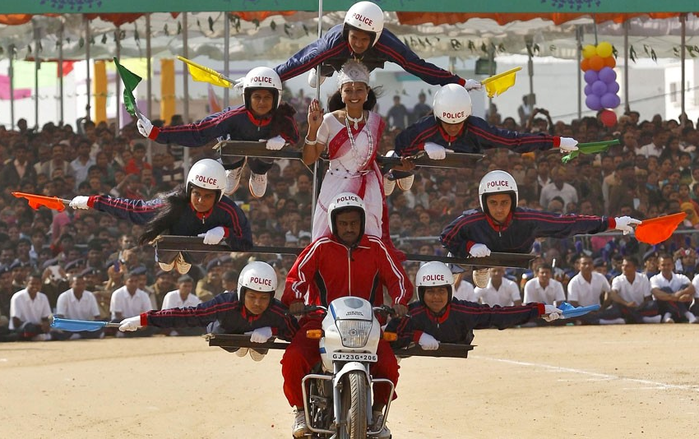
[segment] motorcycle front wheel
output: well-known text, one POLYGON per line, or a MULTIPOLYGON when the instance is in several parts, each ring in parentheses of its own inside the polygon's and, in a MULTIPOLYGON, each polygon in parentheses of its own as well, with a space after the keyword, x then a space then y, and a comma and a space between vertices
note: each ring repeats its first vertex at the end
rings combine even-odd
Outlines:
POLYGON ((338 436, 339 439, 366 439, 368 416, 367 410, 368 392, 368 384, 364 374, 359 371, 352 371, 347 373, 343 379, 342 407, 342 419, 345 420, 344 426, 339 429, 338 436))

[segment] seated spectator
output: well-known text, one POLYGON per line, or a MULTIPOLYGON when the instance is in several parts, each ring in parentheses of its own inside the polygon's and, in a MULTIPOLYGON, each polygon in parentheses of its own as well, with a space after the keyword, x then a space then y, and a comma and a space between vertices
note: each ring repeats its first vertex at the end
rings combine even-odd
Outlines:
POLYGON ((9 329, 17 333, 19 340, 46 341, 51 340, 52 336, 49 321, 51 313, 48 299, 45 294, 40 292, 42 281, 41 276, 37 273, 32 273, 26 279, 26 288, 18 291, 12 296, 10 306, 10 316, 9 329))
MULTIPOLYGON (((192 294, 193 286, 194 282, 192 277, 188 275, 181 275, 177 281, 177 289, 167 293, 163 301, 162 309, 187 308, 198 306, 202 301, 196 295, 192 294)), ((173 336, 181 335, 188 336, 200 335, 204 333, 202 328, 188 327, 190 328, 166 329, 168 335, 173 336)))
MULTIPOLYGON (((152 310, 151 302, 147 293, 137 287, 139 274, 136 270, 132 270, 125 274, 124 285, 113 292, 111 296, 110 309, 112 322, 120 322, 130 317, 138 316, 152 310)), ((118 338, 126 336, 135 337, 151 336, 154 332, 151 327, 142 331, 125 333, 121 332, 117 333, 118 338)))
POLYGON ((689 307, 693 300, 695 293, 694 286, 686 276, 674 273, 674 259, 668 254, 664 254, 659 257, 660 269, 660 273, 654 276, 650 279, 651 291, 657 302, 663 323, 673 323, 686 320, 690 323, 696 323, 698 320, 696 316, 689 311, 689 307))
POLYGON ((491 306, 521 306, 522 302, 521 294, 519 288, 516 283, 504 277, 505 271, 503 267, 493 267, 489 268, 490 280, 485 288, 475 287, 475 295, 479 298, 479 302, 491 306))
POLYGON ((600 324, 623 323, 658 323, 662 320, 658 312, 658 304, 652 299, 651 290, 651 285, 647 277, 641 273, 637 272, 638 263, 635 257, 625 256, 622 263, 622 273, 612 280, 610 295, 611 303, 610 307, 599 314, 600 324))
POLYGON ((552 278, 552 266, 546 263, 539 266, 535 277, 528 281, 524 287, 524 303, 539 302, 550 305, 558 305, 566 300, 565 294, 562 283, 552 278))
MULTIPOLYGON (((73 276, 71 280, 71 288, 65 291, 58 297, 55 316, 63 318, 78 320, 100 320, 100 313, 96 298, 92 292, 87 290, 85 277, 81 273, 73 276)), ((69 333, 63 333, 60 339, 100 338, 104 337, 104 332, 101 330, 97 331, 85 331, 69 333)))

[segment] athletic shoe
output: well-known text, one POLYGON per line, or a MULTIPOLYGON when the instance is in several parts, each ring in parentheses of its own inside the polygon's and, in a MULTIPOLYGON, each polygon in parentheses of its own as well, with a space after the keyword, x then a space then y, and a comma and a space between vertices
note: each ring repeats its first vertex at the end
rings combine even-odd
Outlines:
POLYGON ((226 170, 226 187, 223 194, 230 196, 237 190, 243 170, 245 162, 243 162, 239 167, 234 169, 226 170))
POLYGON ((293 437, 298 438, 302 437, 309 432, 306 422, 305 415, 305 411, 297 409, 294 422, 292 426, 292 433, 293 437))
POLYGON ((383 176, 383 182, 385 195, 386 197, 390 196, 393 192, 395 188, 396 184, 396 180, 389 179, 389 174, 387 174, 383 176))
POLYGON ((396 183, 401 190, 405 191, 409 191, 411 188, 413 184, 414 180, 414 175, 410 175, 410 176, 398 179, 396 183))
POLYGON ((477 269, 473 270, 473 274, 472 275, 474 283, 477 287, 482 288, 486 288, 490 279, 488 267, 483 269, 477 269))
POLYGON ((663 323, 675 323, 675 322, 670 313, 665 313, 663 317, 663 323))
POLYGON ((262 361, 266 355, 268 351, 268 349, 249 349, 249 354, 252 359, 257 362, 262 361))
POLYGON ((251 172, 249 180, 249 189, 252 196, 256 198, 260 198, 263 197, 266 191, 267 183, 267 174, 258 174, 251 172))
POLYGON ((235 350, 235 354, 240 357, 245 357, 248 353, 249 349, 247 348, 239 348, 236 352, 235 350))
POLYGON ((178 273, 179 273, 183 275, 188 273, 191 268, 191 264, 186 262, 182 254, 183 253, 178 253, 174 261, 175 267, 178 273))
MULTIPOLYGON (((379 411, 373 411, 373 417, 374 421, 370 429, 372 431, 374 431, 384 423, 384 417, 383 412, 379 411)), ((385 424, 378 434, 371 436, 372 438, 385 439, 391 439, 391 432, 385 424)))

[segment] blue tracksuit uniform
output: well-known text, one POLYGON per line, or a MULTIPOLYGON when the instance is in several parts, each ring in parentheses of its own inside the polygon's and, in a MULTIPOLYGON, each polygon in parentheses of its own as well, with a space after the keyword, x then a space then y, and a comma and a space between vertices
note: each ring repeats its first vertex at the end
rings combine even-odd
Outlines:
POLYGON ((453 83, 464 85, 465 81, 460 77, 423 60, 387 29, 383 30, 377 42, 361 55, 355 55, 343 34, 344 24, 338 24, 332 28, 319 39, 304 48, 295 54, 286 62, 274 68, 283 82, 321 65, 321 76, 332 76, 333 71, 340 71, 345 62, 351 59, 355 59, 362 62, 371 71, 377 68, 383 68, 385 62, 389 61, 399 65, 406 71, 433 85, 443 85, 453 83))
MULTIPOLYGON (((252 246, 252 234, 250 226, 244 213, 237 204, 224 195, 213 207, 209 212, 199 213, 190 205, 169 229, 169 235, 196 236, 221 225, 225 232, 225 240, 234 251, 248 251, 252 246)), ((163 203, 162 199, 156 199, 148 201, 122 198, 115 198, 104 195, 89 196, 88 206, 96 210, 108 213, 117 218, 126 220, 139 225, 146 224, 155 217, 163 203)))
POLYGON ((521 253, 529 253, 536 238, 541 237, 566 238, 576 234, 599 233, 615 227, 614 218, 570 214, 562 215, 525 208, 517 207, 513 214, 512 211, 503 225, 497 224, 480 209, 473 209, 464 212, 447 226, 441 234, 440 239, 444 247, 457 257, 467 257, 472 246, 477 243, 485 244, 491 251, 521 253))
POLYGON ((522 153, 540 150, 544 151, 559 146, 560 137, 546 135, 542 133, 533 134, 510 131, 497 128, 490 125, 483 119, 473 116, 467 117, 461 132, 455 137, 449 136, 442 128, 440 123, 431 115, 421 119, 401 132, 395 139, 395 152, 402 157, 411 156, 423 149, 426 142, 432 142, 461 153, 482 153, 485 149, 498 148, 505 148, 513 152, 522 153))
POLYGON ((150 311, 141 315, 141 325, 168 328, 197 327, 207 327, 207 332, 226 334, 241 334, 265 327, 271 327, 274 335, 289 342, 299 329, 297 320, 289 314, 287 308, 274 298, 269 307, 262 313, 258 315, 250 313, 238 299, 237 293, 225 292, 206 302, 200 304, 195 307, 169 309, 157 311, 150 311))
POLYGON ((460 300, 454 298, 440 314, 436 314, 420 302, 412 303, 409 308, 409 317, 391 320, 387 326, 386 332, 397 332, 398 339, 391 345, 395 347, 406 347, 411 343, 417 343, 422 334, 426 333, 443 343, 470 344, 474 338, 473 329, 479 329, 494 328, 503 329, 525 323, 544 314, 544 304, 535 303, 519 306, 502 307, 486 305, 460 300))

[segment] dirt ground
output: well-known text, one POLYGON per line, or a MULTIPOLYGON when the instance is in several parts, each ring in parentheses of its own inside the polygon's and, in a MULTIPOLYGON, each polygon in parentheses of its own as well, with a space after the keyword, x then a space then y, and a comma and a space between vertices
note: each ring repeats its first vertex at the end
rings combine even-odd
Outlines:
MULTIPOLYGON (((478 345, 468 359, 410 358, 402 361, 398 395, 388 419, 395 438, 519 438, 564 437, 589 438, 696 438, 699 409, 699 325, 669 324, 602 327, 567 327, 477 331, 474 343, 478 345)), ((209 346, 199 337, 179 338, 156 337, 148 339, 109 339, 90 341, 44 342, 0 344, 0 434, 4 437, 46 438, 87 438, 102 437, 143 438, 289 438, 293 415, 281 392, 280 351, 272 351, 260 364, 209 346)))

